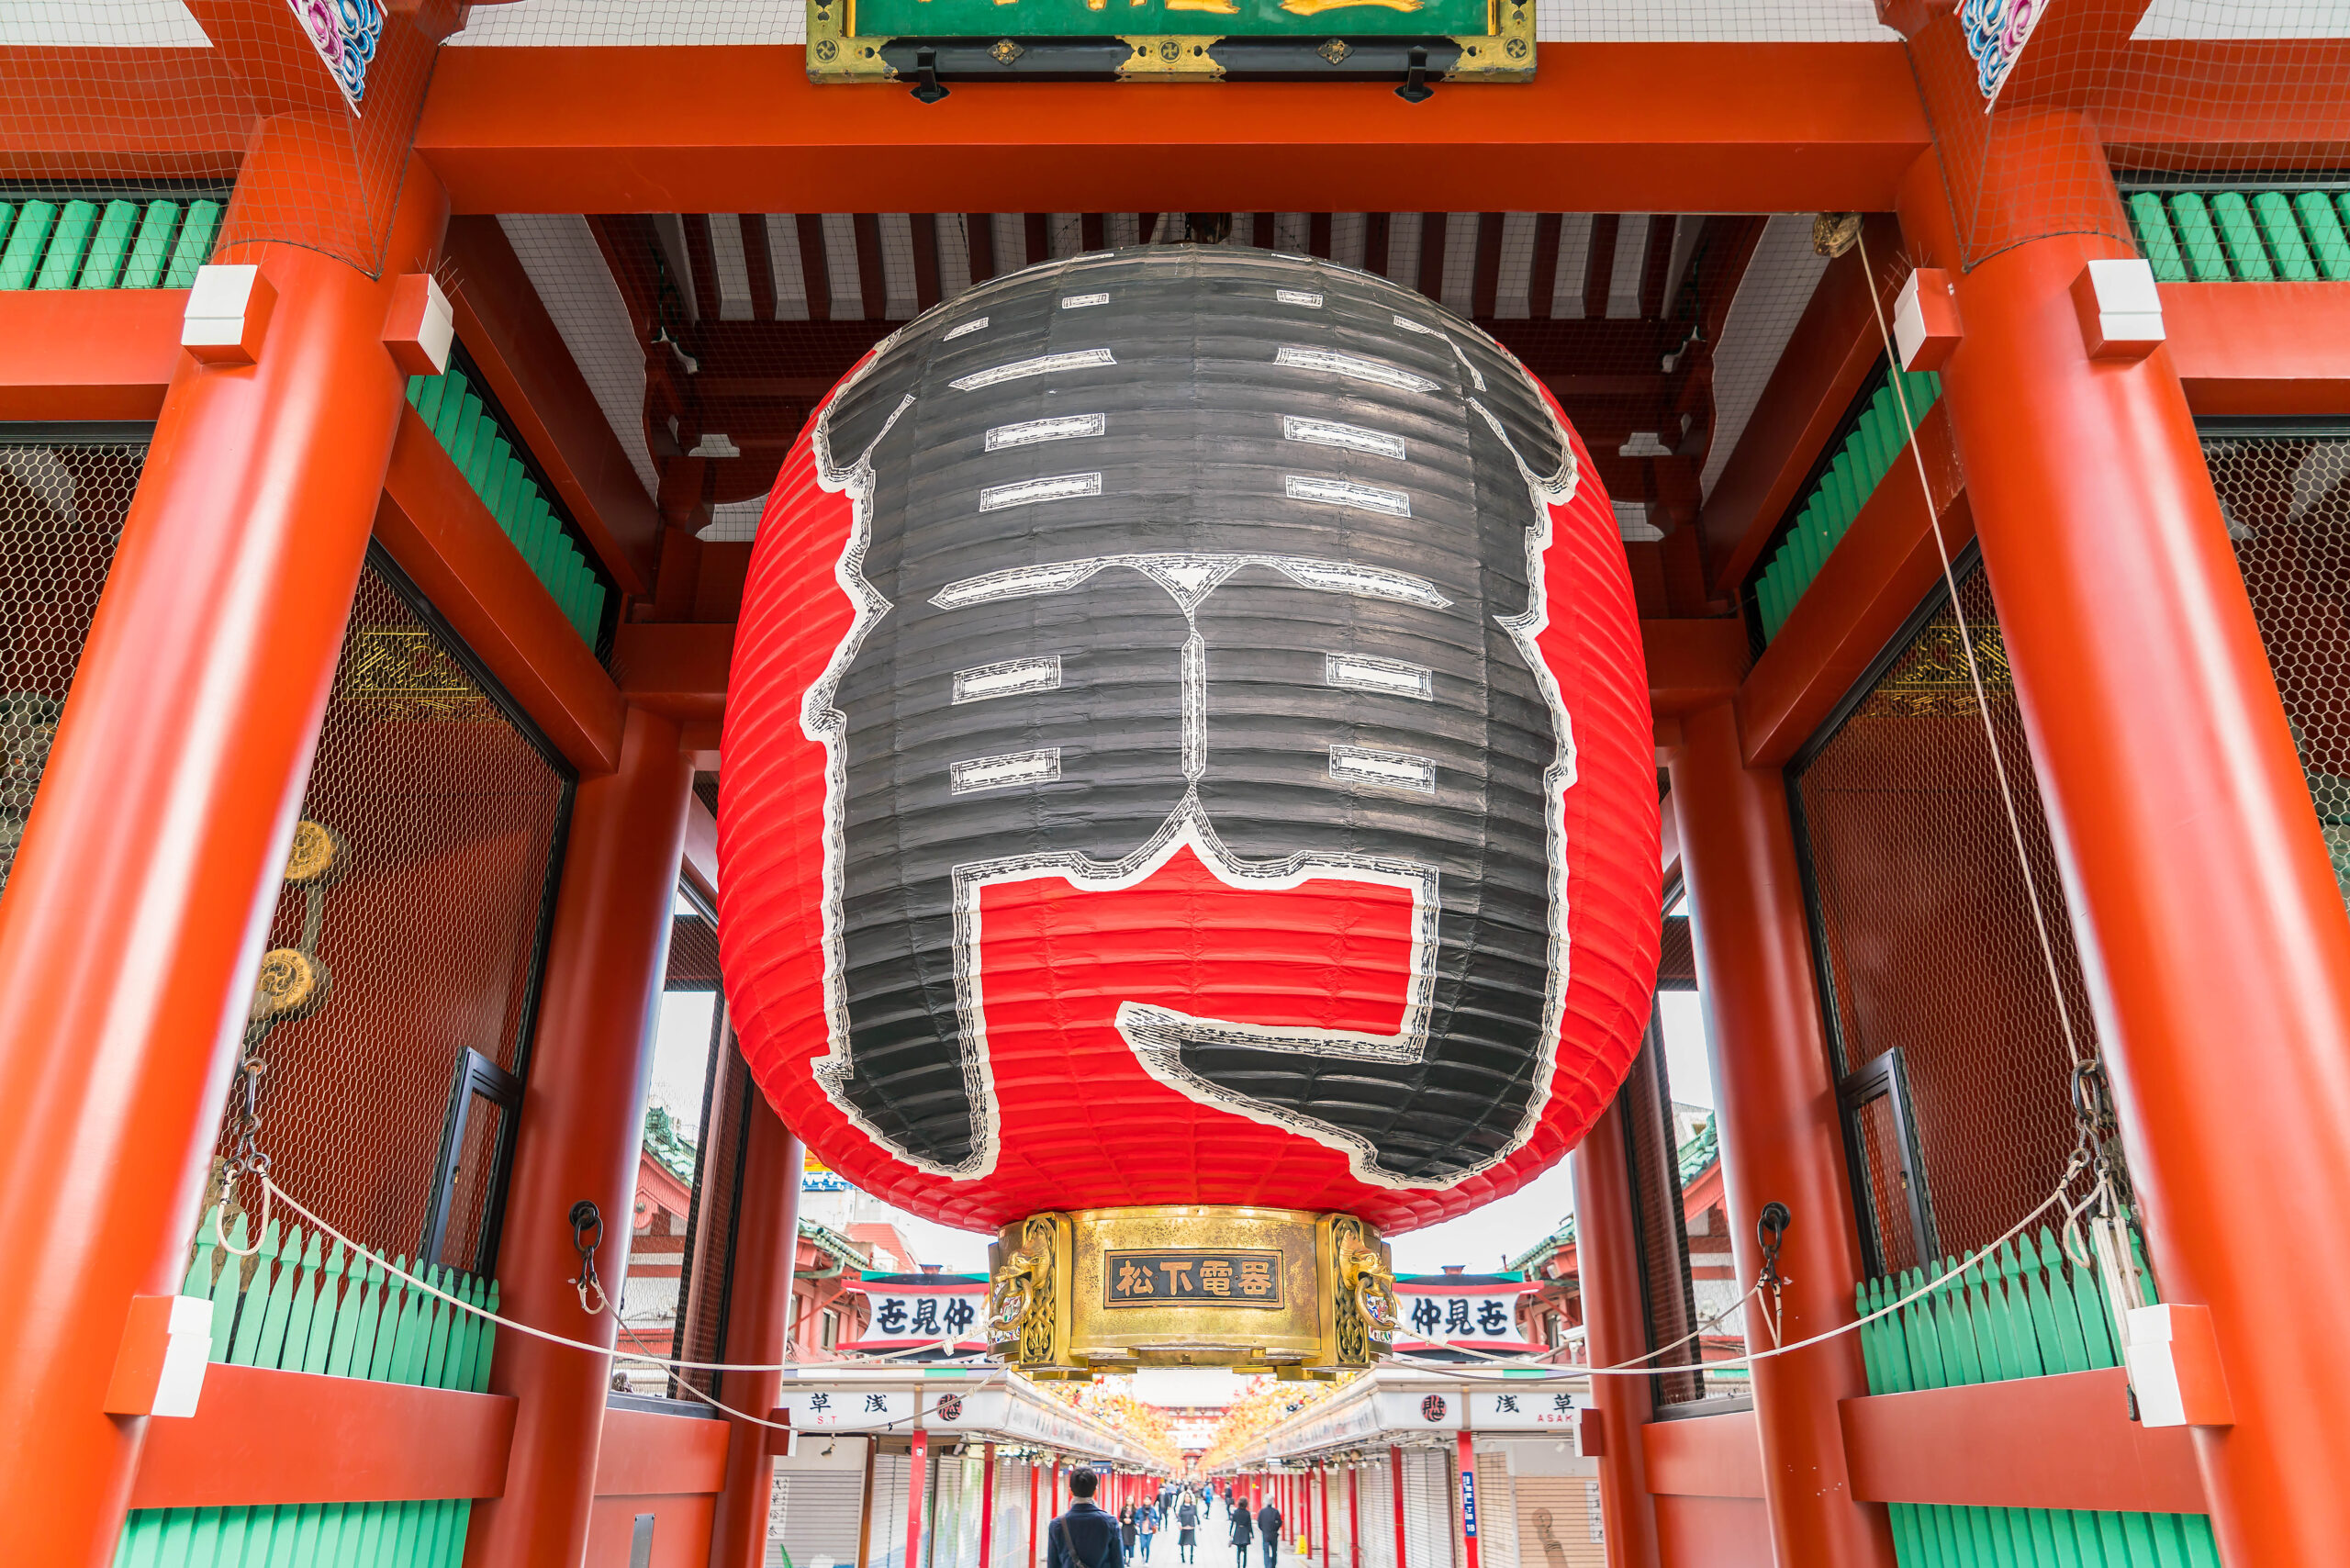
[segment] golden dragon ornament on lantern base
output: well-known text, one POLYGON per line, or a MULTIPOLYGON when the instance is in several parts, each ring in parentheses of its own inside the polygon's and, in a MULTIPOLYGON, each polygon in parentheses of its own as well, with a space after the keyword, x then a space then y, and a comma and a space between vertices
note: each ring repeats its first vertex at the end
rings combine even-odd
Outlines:
POLYGON ((1351 1215, 1272 1208, 1203 1205, 1156 1205, 1038 1214, 1003 1228, 991 1250, 989 1329, 991 1350, 1037 1378, 1084 1380, 1095 1373, 1149 1366, 1236 1367, 1292 1380, 1325 1378, 1371 1363, 1393 1337, 1398 1314, 1388 1249, 1372 1226, 1351 1215))

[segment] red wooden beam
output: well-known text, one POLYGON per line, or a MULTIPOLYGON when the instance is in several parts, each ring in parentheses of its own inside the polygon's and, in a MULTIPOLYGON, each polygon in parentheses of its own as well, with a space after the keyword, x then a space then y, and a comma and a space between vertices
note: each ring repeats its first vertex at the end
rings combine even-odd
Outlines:
POLYGON ((2169 351, 2195 412, 2200 415, 2338 415, 2350 413, 2350 283, 2186 283, 2160 285, 2169 351))
POLYGON ((1748 668, 1748 644, 1743 624, 1734 618, 1641 621, 1640 624, 1652 709, 1659 717, 1673 717, 1694 711, 1733 696, 1748 668))
POLYGON ((129 1506, 143 1508, 490 1497, 502 1495, 518 1402, 516 1398, 218 1363, 207 1368, 197 1414, 189 1419, 150 1419, 129 1506))
MULTIPOLYGON (((1710 583, 1723 593, 1741 580, 1884 349, 1856 248, 1830 263, 1700 514, 1699 527, 1710 583)), ((1900 254, 1900 236, 1890 217, 1871 217, 1866 232, 1871 255, 1881 260, 1900 254)), ((1895 289, 1885 291, 1886 319, 1890 322, 1895 289)))
POLYGON ((718 1493, 723 1485, 725 1458, 733 1422, 614 1408, 606 1412, 594 1483, 596 1495, 653 1496, 718 1493))
POLYGON ((1640 1429, 1650 1492, 1658 1495, 1762 1499, 1764 1495, 1761 1441, 1755 1415, 1751 1411, 1646 1423, 1640 1429))
POLYGON ((444 243, 459 276, 452 297, 460 335, 521 436, 626 594, 645 593, 653 581, 660 517, 495 217, 453 218, 444 243))
POLYGON ((2126 1372, 2113 1369, 1850 1399, 1839 1403, 1853 1495, 1867 1501, 1966 1506, 2179 1513, 2209 1512, 2188 1428, 2152 1428, 2130 1419, 2126 1372))
POLYGON ((1224 84, 1212 93, 1142 84, 973 84, 926 107, 899 91, 811 86, 799 47, 464 49, 441 53, 417 142, 462 211, 859 211, 886 189, 895 210, 939 210, 983 202, 994 210, 1375 210, 1399 188, 1443 189, 1449 206, 1478 210, 1730 211, 1889 207, 1897 176, 1930 141, 1907 58, 1899 44, 1545 44, 1536 81, 1500 91, 1459 87, 1410 106, 1382 84, 1224 84))
MULTIPOLYGON (((1905 451, 1865 504, 1745 680, 1736 700, 1742 745, 1751 767, 1779 767, 1792 759, 1942 577, 1942 560, 1911 456, 1905 451)), ((1941 518, 1943 543, 1954 557, 1974 537, 1973 520, 1961 494, 1963 479, 1946 410, 1937 405, 1920 424, 1918 440, 1941 518)))
POLYGON ((0 292, 0 420, 152 420, 160 412, 167 386, 184 353, 179 340, 187 290, 30 290, 0 292))
POLYGON ((414 409, 403 408, 375 535, 565 757, 585 775, 609 773, 617 767, 624 707, 620 692, 414 409))
MULTIPOLYGON (((2340 85, 2350 77, 2350 39, 2300 38, 2240 40, 2134 40, 2127 44, 2092 109, 2113 166, 2197 169, 2332 170, 2341 166, 2343 142, 2350 138, 2350 106, 2340 85)), ((2040 47, 2036 35, 2023 58, 2040 47)))
POLYGON ((722 717, 735 628, 733 623, 625 623, 619 628, 611 662, 627 701, 669 715, 683 723, 712 721, 722 717))

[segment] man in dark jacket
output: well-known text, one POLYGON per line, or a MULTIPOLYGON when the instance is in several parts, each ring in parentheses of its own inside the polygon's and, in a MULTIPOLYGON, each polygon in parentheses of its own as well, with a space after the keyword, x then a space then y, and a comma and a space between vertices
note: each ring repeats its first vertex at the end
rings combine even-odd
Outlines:
POLYGON ((1256 1525, 1261 1547, 1263 1568, 1275 1568, 1279 1540, 1284 1523, 1282 1517, 1269 1495, 1256 1518, 1256 1525))
POLYGON ((1066 1511, 1049 1522, 1046 1568, 1125 1568, 1117 1518, 1092 1504, 1099 1479, 1091 1470, 1080 1467, 1070 1473, 1068 1484, 1073 1502, 1066 1511))

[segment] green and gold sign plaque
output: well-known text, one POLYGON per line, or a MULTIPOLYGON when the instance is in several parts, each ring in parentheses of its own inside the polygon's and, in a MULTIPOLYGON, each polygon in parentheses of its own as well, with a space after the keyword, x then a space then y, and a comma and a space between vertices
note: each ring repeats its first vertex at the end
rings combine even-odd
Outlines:
POLYGON ((1077 1379, 1144 1366, 1236 1366, 1291 1379, 1327 1377, 1369 1364, 1383 1352, 1399 1319, 1388 1249, 1374 1228, 1352 1215, 1267 1208, 1175 1205, 1040 1213, 1002 1229, 992 1250, 987 1329, 992 1351, 1035 1377, 1077 1379))
POLYGON ((808 0, 808 73, 815 83, 904 82, 926 101, 946 95, 946 82, 996 80, 1100 80, 1339 79, 1395 81, 1407 99, 1425 97, 1432 81, 1530 81, 1535 65, 1533 0, 808 0))

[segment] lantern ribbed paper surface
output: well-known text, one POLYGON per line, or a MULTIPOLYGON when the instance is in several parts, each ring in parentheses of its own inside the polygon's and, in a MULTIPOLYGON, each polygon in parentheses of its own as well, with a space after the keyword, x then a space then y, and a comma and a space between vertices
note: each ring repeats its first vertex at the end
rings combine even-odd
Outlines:
POLYGON ((783 1117, 834 1170, 886 1200, 953 1224, 994 1226, 1044 1209, 1193 1203, 1344 1211, 1399 1230, 1472 1209, 1557 1161, 1613 1095, 1648 1020, 1659 924, 1658 801, 1644 666, 1621 542, 1589 460, 1541 386, 1487 337, 1416 294, 1332 264, 1243 250, 1162 246, 1082 256, 975 287, 883 342, 829 398, 785 464, 758 532, 736 644, 721 769, 721 915, 727 992, 747 1059, 783 1117))

